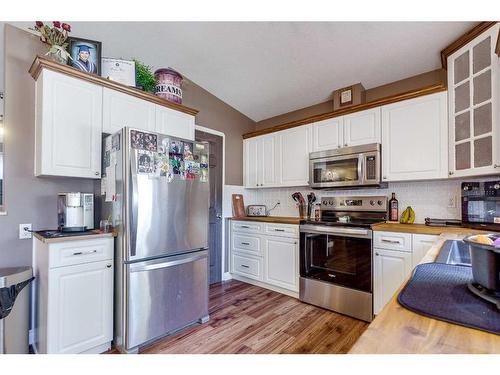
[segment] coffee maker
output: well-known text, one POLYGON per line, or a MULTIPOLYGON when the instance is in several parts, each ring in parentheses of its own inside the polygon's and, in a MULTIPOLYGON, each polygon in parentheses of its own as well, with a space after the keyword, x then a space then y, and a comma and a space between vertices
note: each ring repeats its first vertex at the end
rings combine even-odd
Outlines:
POLYGON ((79 232, 94 229, 94 195, 90 193, 71 192, 67 193, 58 193, 58 229, 63 232, 79 232))

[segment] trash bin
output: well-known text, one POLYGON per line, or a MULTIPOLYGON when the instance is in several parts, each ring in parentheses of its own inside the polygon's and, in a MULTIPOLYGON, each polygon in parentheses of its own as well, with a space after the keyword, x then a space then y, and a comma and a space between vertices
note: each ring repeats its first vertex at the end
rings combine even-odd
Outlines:
POLYGON ((0 354, 27 354, 29 351, 29 345, 28 341, 29 329, 30 283, 33 279, 33 272, 31 267, 14 267, 10 268, 0 268, 0 354))

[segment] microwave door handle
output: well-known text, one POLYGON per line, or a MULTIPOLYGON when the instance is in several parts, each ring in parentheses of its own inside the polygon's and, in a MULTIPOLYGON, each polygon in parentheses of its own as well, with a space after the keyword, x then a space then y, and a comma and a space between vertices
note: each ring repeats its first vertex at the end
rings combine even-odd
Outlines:
POLYGON ((363 185, 365 182, 365 177, 363 168, 363 164, 364 154, 360 154, 358 160, 358 179, 361 185, 363 185))

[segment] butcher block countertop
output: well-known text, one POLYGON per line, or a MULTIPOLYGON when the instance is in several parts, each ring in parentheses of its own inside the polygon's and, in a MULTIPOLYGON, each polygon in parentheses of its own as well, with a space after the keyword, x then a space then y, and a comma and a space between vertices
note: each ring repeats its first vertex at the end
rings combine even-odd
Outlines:
MULTIPOLYGON (((381 312, 373 321, 348 353, 361 354, 441 354, 445 353, 466 354, 492 353, 500 354, 500 336, 422 316, 404 308, 397 303, 397 297, 405 282, 381 312)), ((442 233, 420 263, 429 263, 435 260, 445 240, 461 239, 468 233, 477 232, 463 227, 461 234, 448 232, 448 228, 443 228, 447 233, 442 233)))
POLYGON ((411 233, 418 234, 439 235, 444 233, 449 234, 466 234, 489 233, 491 232, 485 231, 455 226, 440 227, 436 226, 428 226, 424 224, 411 224, 389 223, 383 223, 379 224, 372 225, 372 231, 383 231, 394 232, 411 233))
POLYGON ((300 224, 301 219, 298 217, 283 217, 275 216, 259 217, 255 217, 248 216, 244 217, 234 217, 230 218, 233 220, 242 221, 247 221, 268 222, 273 223, 288 224, 292 224, 296 225, 300 224))

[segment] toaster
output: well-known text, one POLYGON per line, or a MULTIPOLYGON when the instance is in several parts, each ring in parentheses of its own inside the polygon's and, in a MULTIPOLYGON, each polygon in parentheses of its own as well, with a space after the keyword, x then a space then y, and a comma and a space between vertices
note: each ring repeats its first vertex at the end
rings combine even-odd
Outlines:
POLYGON ((260 216, 264 217, 267 216, 267 210, 265 205, 251 205, 247 206, 247 216, 260 216))

